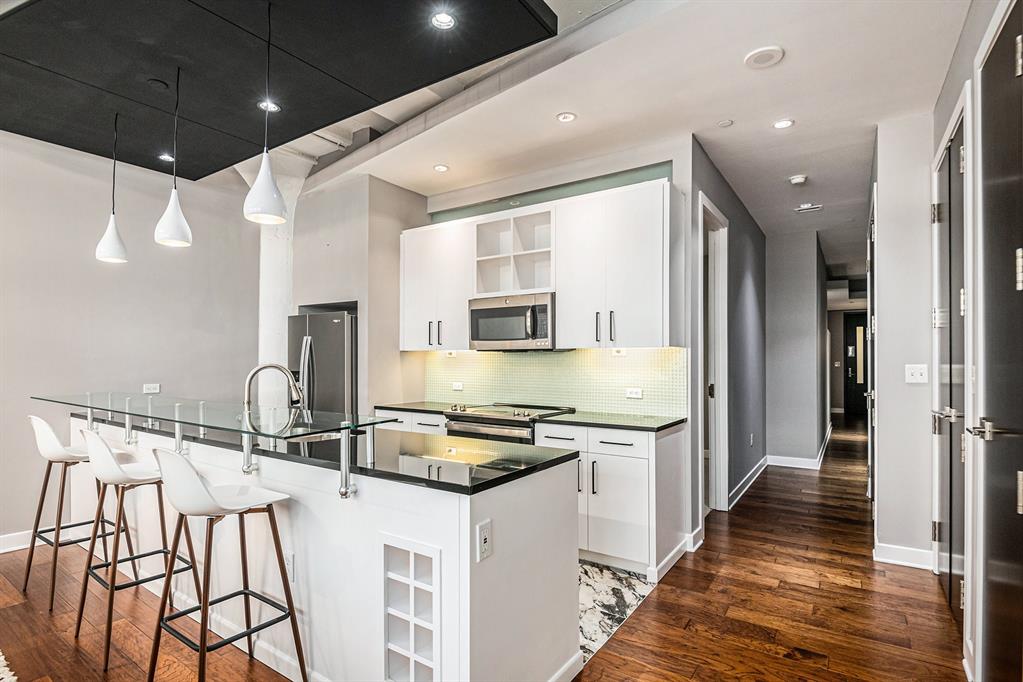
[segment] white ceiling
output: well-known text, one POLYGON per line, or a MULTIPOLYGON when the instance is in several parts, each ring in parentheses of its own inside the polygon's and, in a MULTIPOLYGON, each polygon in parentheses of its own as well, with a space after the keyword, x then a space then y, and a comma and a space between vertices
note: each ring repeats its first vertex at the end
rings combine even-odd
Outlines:
MULTIPOLYGON (((838 2, 735 0, 694 0, 582 53, 517 85, 369 160, 357 169, 429 196, 604 154, 693 130, 766 233, 818 229, 827 261, 839 269, 862 270, 870 169, 876 122, 901 115, 932 110, 969 5, 967 0, 849 0, 838 2), (743 66, 743 58, 751 49, 774 44, 784 46, 787 57, 776 67, 756 72, 743 66), (804 200, 825 205, 822 211, 798 216, 791 210, 804 200), (568 125, 557 123, 553 115, 565 109, 579 113, 579 119, 568 125), (811 180, 800 189, 789 186, 787 176, 807 173, 811 180), (785 116, 796 120, 796 126, 779 132, 769 124, 785 116), (437 174, 432 167, 443 161, 452 170, 437 174), (718 128, 720 119, 734 119, 733 127, 718 128)), ((610 2, 555 0, 549 3, 564 13, 577 6, 594 13, 610 2)))

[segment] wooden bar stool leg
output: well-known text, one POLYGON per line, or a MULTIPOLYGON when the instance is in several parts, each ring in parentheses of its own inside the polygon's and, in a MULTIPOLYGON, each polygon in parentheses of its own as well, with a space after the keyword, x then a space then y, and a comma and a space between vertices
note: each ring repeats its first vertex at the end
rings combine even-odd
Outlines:
MULTIPOLYGON (((165 568, 167 576, 173 575, 173 570, 176 560, 174 554, 169 553, 168 546, 168 541, 166 529, 165 511, 163 497, 162 481, 156 483, 158 509, 159 513, 160 531, 163 551, 167 552, 165 568)), ((171 612, 174 610, 173 599, 173 591, 172 589, 169 603, 171 612)))
MULTIPOLYGON (((172 574, 168 573, 165 577, 160 603, 158 609, 158 614, 151 652, 147 681, 152 682, 154 679, 158 660, 158 656, 162 631, 162 620, 165 616, 172 585, 172 574)), ((185 516, 179 513, 173 534, 170 551, 172 557, 176 556, 182 532, 182 528, 185 523, 185 516)))
MULTIPOLYGON (((126 516, 122 509, 122 520, 119 526, 123 531, 129 557, 135 554, 130 530, 127 521, 126 516)), ((132 559, 131 563, 133 575, 135 580, 139 579, 138 565, 136 561, 132 559)))
POLYGON ((297 617, 286 569, 278 528, 272 504, 266 508, 272 533, 279 570, 288 609, 290 613, 290 619, 296 648, 298 664, 301 672, 303 682, 308 682, 306 668, 297 617))
MULTIPOLYGON (((250 630, 252 626, 251 621, 251 615, 250 598, 247 592, 249 589, 249 582, 247 564, 247 550, 245 528, 245 514, 238 514, 239 528, 239 535, 241 558, 242 584, 243 588, 246 592, 244 598, 245 626, 246 630, 250 630)), ((248 634, 247 640, 249 659, 253 658, 253 650, 252 635, 248 634)))
POLYGON ((98 530, 102 525, 101 520, 103 517, 103 507, 107 486, 103 483, 99 488, 97 500, 97 507, 86 558, 85 567, 83 575, 81 592, 74 636, 77 639, 79 635, 81 626, 89 581, 89 569, 93 560, 98 530))
MULTIPOLYGON (((101 532, 103 547, 103 556, 104 562, 109 560, 106 532, 105 514, 104 512, 101 516, 102 523, 101 524, 102 531, 101 532)), ((99 499, 101 484, 98 478, 95 481, 97 497, 99 499)))
POLYGON ((37 508, 31 535, 22 592, 26 592, 30 574, 39 525, 44 505, 45 497, 53 464, 51 461, 47 461, 46 468, 38 501, 37 508))
POLYGON ((49 601, 49 611, 52 612, 53 608, 58 557, 60 545, 63 507, 66 486, 67 474, 70 464, 65 462, 61 465, 60 480, 56 517, 53 538, 53 549, 51 561, 51 567, 49 601))
POLYGON ((207 517, 204 559, 204 563, 200 614, 199 664, 198 677, 199 682, 206 682, 206 663, 207 655, 210 599, 210 587, 212 568, 212 558, 214 527, 221 517, 207 517))
POLYGON ((201 600, 202 593, 196 560, 196 557, 187 517, 184 522, 184 533, 189 559, 191 566, 191 572, 193 576, 196 599, 197 602, 201 600))
MULTIPOLYGON (((109 658, 112 630, 112 621, 118 560, 120 541, 120 533, 116 533, 113 540, 109 568, 107 577, 108 587, 103 669, 107 671, 109 663, 109 658)), ((118 494, 115 518, 115 527, 119 529, 124 522, 124 497, 127 486, 119 484, 116 488, 118 494)))

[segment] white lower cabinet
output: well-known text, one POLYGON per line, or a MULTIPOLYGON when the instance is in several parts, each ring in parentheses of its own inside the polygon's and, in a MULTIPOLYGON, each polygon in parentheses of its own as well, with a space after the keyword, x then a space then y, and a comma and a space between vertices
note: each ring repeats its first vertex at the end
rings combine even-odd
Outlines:
POLYGON ((577 462, 577 476, 578 520, 579 549, 588 549, 588 498, 589 494, 588 481, 588 466, 585 453, 581 453, 577 462))
POLYGON ((647 460, 633 457, 588 453, 586 457, 589 480, 587 488, 587 516, 588 522, 587 547, 589 551, 637 562, 647 562, 649 557, 648 482, 647 460))
POLYGON ((418 433, 423 433, 437 435, 447 435, 446 425, 447 421, 443 415, 427 413, 411 413, 411 420, 410 431, 418 433))

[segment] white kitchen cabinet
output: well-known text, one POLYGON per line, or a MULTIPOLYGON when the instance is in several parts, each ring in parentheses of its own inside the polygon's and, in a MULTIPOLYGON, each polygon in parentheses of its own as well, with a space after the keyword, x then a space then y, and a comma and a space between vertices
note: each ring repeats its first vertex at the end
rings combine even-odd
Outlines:
POLYGON ((588 463, 588 489, 587 510, 588 524, 587 547, 589 551, 638 562, 647 562, 649 553, 648 484, 647 461, 636 458, 589 453, 587 457, 588 463))
POLYGON ((411 420, 410 431, 417 433, 421 433, 437 435, 447 435, 446 425, 447 421, 443 415, 430 413, 410 413, 411 420))
POLYGON ((580 452, 577 462, 577 488, 579 549, 588 549, 588 498, 589 494, 588 482, 589 478, 588 471, 588 463, 586 453, 580 452))
POLYGON ((406 231, 401 234, 401 350, 468 350, 468 300, 473 295, 474 251, 473 224, 466 222, 455 222, 406 231))
POLYGON ((415 414, 407 412, 392 410, 375 410, 375 416, 383 418, 394 419, 397 421, 380 424, 374 428, 380 429, 404 431, 411 431, 412 418, 415 414))
POLYGON ((663 180, 646 182, 566 200, 556 205, 557 231, 556 237, 557 311, 556 345, 561 348, 659 347, 667 344, 667 314, 668 182, 663 180))

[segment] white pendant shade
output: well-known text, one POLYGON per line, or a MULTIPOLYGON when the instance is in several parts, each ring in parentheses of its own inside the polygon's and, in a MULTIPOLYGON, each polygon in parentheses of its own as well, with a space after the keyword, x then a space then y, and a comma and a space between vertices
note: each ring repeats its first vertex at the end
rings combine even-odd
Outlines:
POLYGON ((114 213, 112 213, 109 219, 107 227, 95 250, 95 258, 100 261, 110 263, 123 263, 127 262, 127 253, 126 248, 117 229, 114 213))
POLYGON ((268 152, 264 150, 259 171, 257 176, 245 199, 243 211, 245 218, 250 221, 262 224, 281 224, 287 221, 287 210, 285 201, 273 176, 270 158, 268 152))
POLYGON ((158 222, 155 229, 154 238, 158 244, 171 247, 187 247, 191 245, 192 241, 191 229, 181 209, 177 189, 173 187, 168 205, 158 222))

